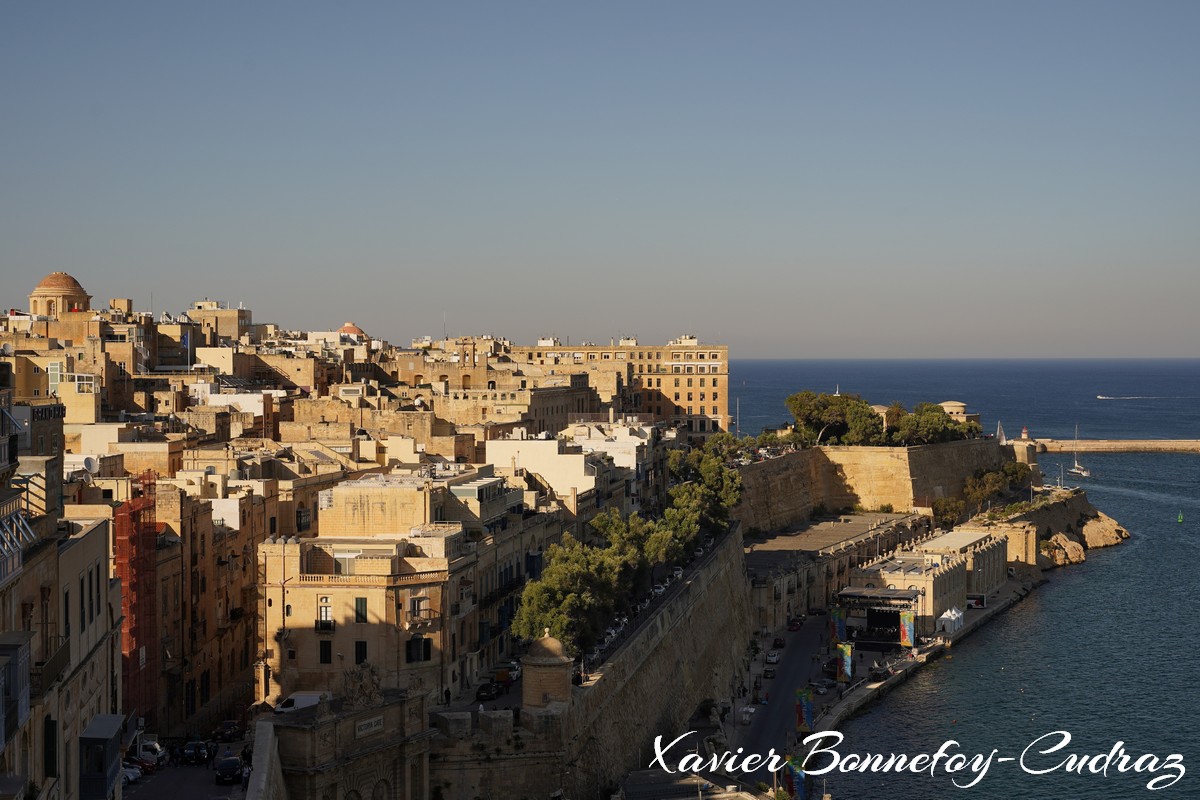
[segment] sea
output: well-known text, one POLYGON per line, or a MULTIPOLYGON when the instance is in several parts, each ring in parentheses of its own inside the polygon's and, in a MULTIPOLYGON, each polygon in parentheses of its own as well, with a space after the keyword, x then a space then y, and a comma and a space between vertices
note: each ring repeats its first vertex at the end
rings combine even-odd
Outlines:
MULTIPOLYGON (((889 800, 1046 798, 1092 800, 1143 797, 1200 799, 1200 454, 1085 453, 1078 456, 1092 477, 1066 480, 1085 489, 1093 505, 1125 526, 1132 537, 1120 546, 1088 551, 1086 563, 1047 572, 1048 582, 841 728, 846 739, 835 748, 840 755, 959 753, 976 760, 976 771, 910 773, 834 772, 815 779, 815 796, 889 800)), ((960 401, 981 417, 985 432, 994 433, 999 422, 1010 439, 1026 428, 1034 438, 1079 438, 1200 439, 1200 359, 1173 360, 733 360, 730 373, 731 413, 738 410, 740 434, 755 434, 788 421, 785 397, 798 391, 856 393, 872 404, 960 401)), ((1060 464, 1070 465, 1072 454, 1039 454, 1046 480, 1057 482, 1060 464)))

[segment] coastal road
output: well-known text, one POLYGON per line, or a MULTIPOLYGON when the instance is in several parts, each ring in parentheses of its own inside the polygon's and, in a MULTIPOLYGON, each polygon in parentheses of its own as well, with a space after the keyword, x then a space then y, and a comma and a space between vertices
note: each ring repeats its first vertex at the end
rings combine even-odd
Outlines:
MULTIPOLYGON (((772 748, 778 754, 789 755, 794 753, 796 738, 795 690, 812 680, 822 678, 821 667, 826 657, 828 616, 816 615, 809 617, 798 632, 770 632, 762 641, 763 649, 752 668, 752 677, 763 674, 765 654, 775 636, 782 636, 788 645, 780 652, 780 663, 776 666, 777 678, 763 680, 763 692, 770 694, 768 703, 758 705, 751 725, 741 725, 741 711, 748 704, 753 694, 738 699, 732 717, 735 730, 732 746, 744 748, 744 753, 766 756, 772 748)), ((822 707, 836 702, 838 689, 834 689, 825 695, 814 695, 814 712, 819 714, 822 707)), ((772 782, 771 773, 764 767, 745 776, 752 783, 756 781, 772 782)))

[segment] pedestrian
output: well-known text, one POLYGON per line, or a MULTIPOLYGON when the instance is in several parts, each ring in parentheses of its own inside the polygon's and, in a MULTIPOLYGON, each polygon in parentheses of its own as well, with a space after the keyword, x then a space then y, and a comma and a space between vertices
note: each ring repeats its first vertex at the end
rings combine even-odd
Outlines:
POLYGON ((250 765, 244 765, 242 769, 242 782, 243 790, 247 790, 250 777, 251 769, 250 765))
POLYGON ((450 706, 451 700, 451 692, 449 688, 446 688, 444 691, 445 704, 450 706))

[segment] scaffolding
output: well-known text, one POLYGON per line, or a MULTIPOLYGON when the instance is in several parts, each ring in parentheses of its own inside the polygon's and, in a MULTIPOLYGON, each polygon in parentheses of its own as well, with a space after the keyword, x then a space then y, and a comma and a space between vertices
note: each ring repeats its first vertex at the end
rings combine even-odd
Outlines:
POLYGON ((160 671, 160 633, 157 618, 157 542, 155 504, 156 485, 154 472, 145 472, 134 483, 141 493, 115 509, 113 521, 115 573, 122 583, 122 611, 123 697, 125 710, 143 718, 149 730, 157 724, 158 686, 160 671))

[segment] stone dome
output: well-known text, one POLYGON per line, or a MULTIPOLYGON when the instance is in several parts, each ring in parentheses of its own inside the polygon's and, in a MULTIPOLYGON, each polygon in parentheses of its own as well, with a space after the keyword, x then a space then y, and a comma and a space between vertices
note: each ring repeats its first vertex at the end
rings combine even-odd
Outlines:
POLYGON ((531 645, 526 655, 522 660, 528 663, 541 664, 552 664, 569 663, 574 660, 566 654, 565 648, 561 641, 549 635, 549 630, 546 628, 544 636, 535 640, 531 645))
POLYGON ((57 271, 49 274, 35 287, 34 294, 86 293, 81 284, 72 276, 65 272, 57 271))
POLYGON ((366 337, 366 332, 353 322, 347 322, 337 331, 342 334, 366 337))
POLYGON ((75 278, 65 272, 57 271, 49 274, 41 281, 29 296, 29 309, 32 314, 46 316, 56 320, 61 312, 89 311, 90 307, 90 296, 75 278))

